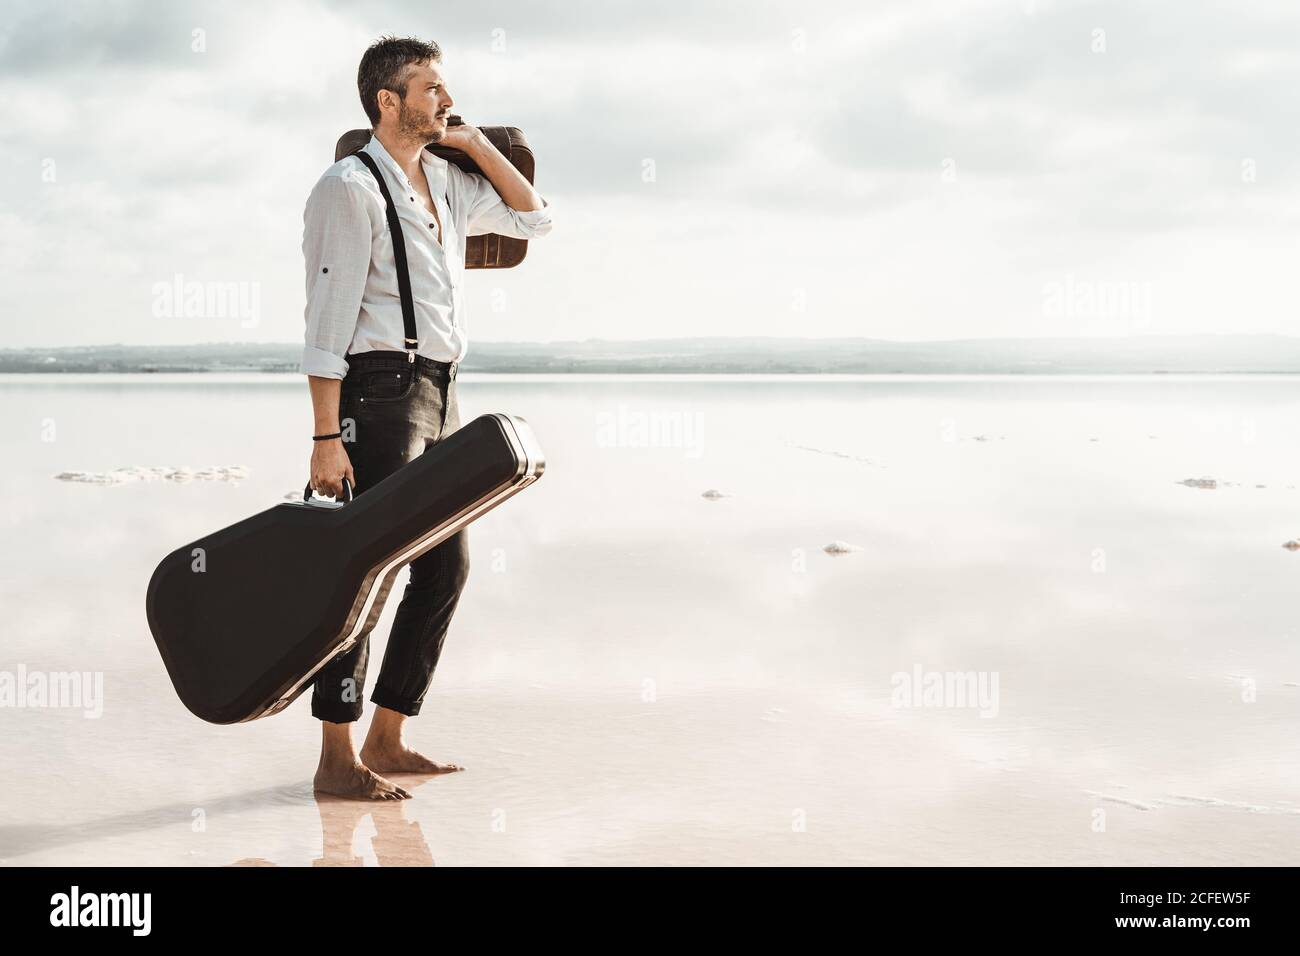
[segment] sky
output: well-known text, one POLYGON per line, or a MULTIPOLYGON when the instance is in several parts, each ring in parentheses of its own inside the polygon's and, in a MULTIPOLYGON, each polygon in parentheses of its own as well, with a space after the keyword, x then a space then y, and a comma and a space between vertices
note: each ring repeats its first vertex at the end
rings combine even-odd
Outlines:
POLYGON ((302 340, 303 324, 302 206, 344 130, 366 126, 354 83, 360 53, 382 33, 437 41, 456 111, 469 123, 523 128, 537 156, 537 188, 554 208, 555 225, 517 269, 469 274, 470 340, 652 339, 676 336, 856 336, 908 340, 1248 332, 1300 334, 1294 293, 1300 208, 1300 5, 1279 2, 996 0, 809 2, 425 2, 288 0, 266 3, 0 1, 0 347, 302 340), (176 284, 217 296, 196 311, 169 300, 176 284))

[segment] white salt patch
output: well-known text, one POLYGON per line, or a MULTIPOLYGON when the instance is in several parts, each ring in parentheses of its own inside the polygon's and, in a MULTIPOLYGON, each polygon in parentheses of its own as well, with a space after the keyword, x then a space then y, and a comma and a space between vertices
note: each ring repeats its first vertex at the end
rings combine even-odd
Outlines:
MULTIPOLYGON (((1213 478, 1203 477, 1185 479, 1176 483, 1187 487, 1211 490, 1218 488, 1239 488, 1252 486, 1256 489, 1268 489, 1270 485, 1260 482, 1245 482, 1222 480, 1217 480, 1213 478)), ((1295 485, 1287 485, 1287 489, 1294 489, 1295 485)))
POLYGON ((1170 806, 1193 806, 1209 808, 1235 810, 1252 813, 1294 815, 1300 814, 1300 808, 1262 805, 1257 805, 1244 802, 1227 801, 1216 798, 1174 794, 1163 802, 1170 806))
POLYGON ((877 463, 874 460, 867 457, 831 449, 826 449, 800 444, 791 444, 791 446, 797 449, 844 459, 851 460, 873 465, 877 463))
POLYGON ((211 466, 197 470, 184 466, 177 467, 165 466, 130 466, 100 472, 80 471, 66 471, 52 475, 56 480, 107 485, 119 485, 131 482, 165 480, 180 483, 187 483, 195 480, 237 482, 250 476, 250 469, 243 465, 211 466))
POLYGON ((827 553, 835 555, 859 552, 863 550, 860 546, 854 545, 841 540, 836 540, 824 546, 823 550, 827 553))
POLYGON ((1094 791, 1083 791, 1086 793, 1103 801, 1110 802, 1126 806, 1143 811, 1149 811, 1155 809, 1155 806, 1138 800, 1094 791))

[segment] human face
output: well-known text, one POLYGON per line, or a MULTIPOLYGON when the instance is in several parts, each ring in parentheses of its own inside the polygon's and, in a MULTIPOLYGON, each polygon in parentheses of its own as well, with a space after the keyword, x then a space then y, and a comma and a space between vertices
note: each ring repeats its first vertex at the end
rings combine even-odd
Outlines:
POLYGON ((408 68, 406 95, 400 103, 397 120, 399 134, 407 138, 420 140, 426 143, 439 141, 447 132, 447 120, 454 102, 447 89, 438 64, 431 61, 408 68))

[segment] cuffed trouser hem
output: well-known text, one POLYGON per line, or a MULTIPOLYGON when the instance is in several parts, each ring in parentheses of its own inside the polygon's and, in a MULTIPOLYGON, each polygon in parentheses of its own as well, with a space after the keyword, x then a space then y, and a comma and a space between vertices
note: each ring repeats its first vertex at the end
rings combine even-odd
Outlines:
POLYGON ((408 699, 385 692, 381 687, 376 687, 370 696, 370 700, 373 704, 393 710, 407 716, 416 716, 420 711, 423 702, 413 702, 408 699))
POLYGON ((346 723, 358 721, 361 717, 362 709, 359 703, 354 704, 339 702, 329 702, 313 694, 311 708, 313 717, 325 721, 337 723, 346 723))

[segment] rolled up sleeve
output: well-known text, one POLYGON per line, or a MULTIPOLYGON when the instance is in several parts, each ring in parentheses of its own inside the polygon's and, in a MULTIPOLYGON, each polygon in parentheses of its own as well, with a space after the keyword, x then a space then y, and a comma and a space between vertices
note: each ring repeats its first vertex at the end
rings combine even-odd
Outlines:
POLYGON ((494 234, 522 239, 531 239, 547 235, 552 229, 552 210, 548 200, 542 197, 543 208, 539 210, 521 211, 513 209, 502 199, 489 179, 479 173, 467 173, 470 201, 467 217, 467 236, 494 234))
POLYGON ((372 226, 363 189, 346 176, 327 175, 317 183, 308 199, 304 213, 303 249, 306 275, 305 340, 299 371, 307 375, 341 379, 346 375, 348 366, 344 358, 351 343, 358 319, 371 257, 372 226))

